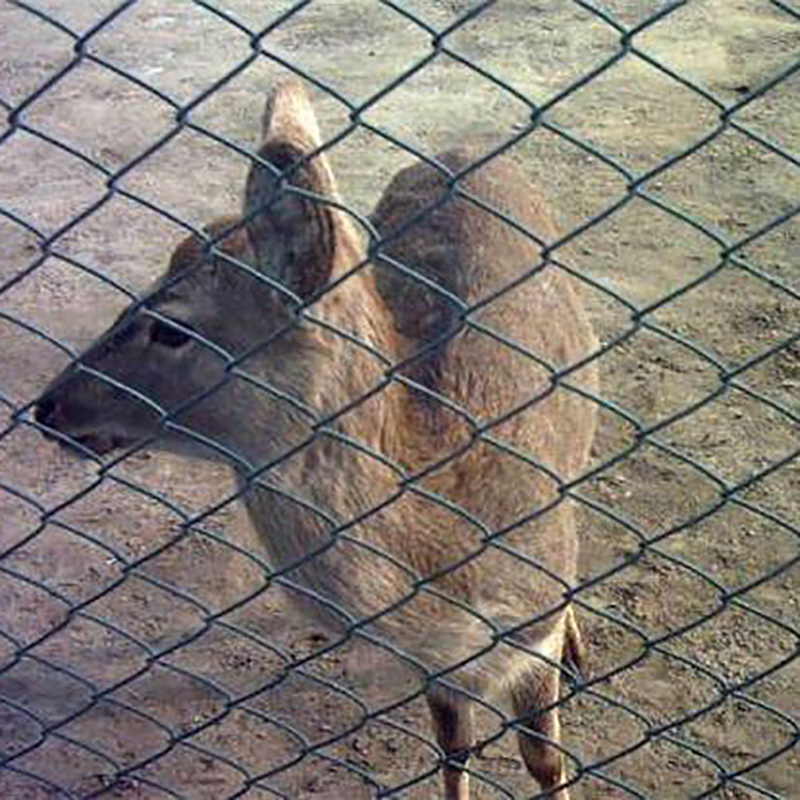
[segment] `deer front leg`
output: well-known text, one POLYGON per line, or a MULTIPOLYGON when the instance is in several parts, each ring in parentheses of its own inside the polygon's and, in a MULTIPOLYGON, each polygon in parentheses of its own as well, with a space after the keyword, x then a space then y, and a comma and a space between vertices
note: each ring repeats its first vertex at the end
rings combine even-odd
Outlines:
POLYGON ((463 771, 467 764, 472 743, 472 711, 469 701, 442 687, 432 687, 427 694, 427 699, 433 720, 437 742, 444 753, 447 760, 443 768, 444 778, 445 800, 469 800, 469 774, 463 771))

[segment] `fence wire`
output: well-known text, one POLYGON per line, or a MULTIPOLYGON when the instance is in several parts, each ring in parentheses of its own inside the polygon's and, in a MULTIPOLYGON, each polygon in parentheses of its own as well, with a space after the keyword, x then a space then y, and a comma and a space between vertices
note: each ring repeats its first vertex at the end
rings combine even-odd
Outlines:
MULTIPOLYGON (((750 159, 792 176, 800 163, 782 131, 764 131, 752 110, 794 91, 800 63, 800 7, 780 0, 747 3, 787 32, 769 69, 722 92, 648 46, 648 38, 694 7, 722 16, 722 5, 697 2, 606 3, 572 0, 526 7, 535 35, 548 33, 546 13, 556 9, 599 27, 610 43, 589 67, 543 96, 459 44, 465 31, 481 40, 514 3, 446 3, 448 22, 426 13, 423 4, 375 0, 390 26, 406 26, 426 45, 375 92, 351 92, 303 59, 302 43, 290 57, 272 41, 322 3, 305 2, 236 10, 234 3, 154 4, 141 0, 87 4, 79 26, 64 3, 5 0, 5 42, 30 33, 68 43, 72 55, 38 64, 35 87, 1 62, 0 205, 6 239, 28 244, 1 249, 0 315, 5 345, 0 401, 5 410, 0 490, 5 521, 0 539, 0 650, 0 794, 5 797, 428 797, 436 794, 444 760, 420 708, 427 687, 368 668, 378 683, 396 681, 394 698, 380 701, 351 674, 343 653, 364 639, 376 658, 414 659, 370 635, 367 620, 349 619, 345 636, 335 637, 286 622, 252 623, 276 613, 266 600, 273 588, 309 594, 286 569, 275 570, 256 546, 229 535, 231 506, 254 484, 270 487, 290 503, 309 503, 269 478, 277 463, 251 465, 249 482, 198 505, 156 472, 141 446, 77 472, 81 481, 46 462, 32 408, 44 374, 29 358, 53 349, 75 360, 80 351, 45 324, 72 311, 46 288, 53 262, 68 269, 67 293, 95 281, 144 308, 146 297, 130 289, 118 270, 76 253, 74 237, 121 199, 182 233, 202 231, 162 193, 141 189, 129 180, 187 133, 249 162, 255 154, 224 129, 198 121, 206 103, 247 81, 253 67, 293 73, 346 114, 347 122, 323 147, 336 153, 368 134, 375 146, 430 161, 436 152, 374 120, 373 113, 445 58, 525 110, 525 120, 491 144, 473 169, 507 152, 533 172, 518 148, 544 140, 571 149, 576 170, 603 167, 619 187, 544 245, 545 260, 579 279, 603 340, 593 355, 604 381, 596 402, 603 424, 590 471, 559 489, 579 506, 584 529, 582 581, 567 592, 588 635, 592 672, 561 687, 563 742, 573 794, 588 797, 796 797, 800 768, 798 539, 796 475, 800 445, 794 364, 798 356, 797 187, 789 181, 780 202, 765 205, 755 183, 743 202, 757 209, 744 225, 721 225, 661 188, 693 178, 698 157, 726 158, 721 146, 735 135, 750 159), (601 146, 587 120, 558 116, 573 98, 633 62, 702 106, 690 137, 641 169, 620 150, 601 146), (181 13, 201 13, 236 50, 229 66, 184 103, 103 43, 134 12, 146 10, 179 27, 181 13), (117 163, 75 143, 65 126, 46 124, 49 99, 87 69, 122 80, 171 119, 141 150, 117 163), (57 224, 45 189, 43 212, 24 210, 8 191, 20 142, 33 142, 90 172, 103 189, 57 224), (670 232, 650 246, 692 267, 671 275, 646 297, 619 280, 602 242, 633 207, 659 220, 670 232), (732 296, 750 326, 733 319, 720 340, 706 336, 732 296), (621 374, 617 357, 641 366, 626 404, 612 384, 621 374), (35 312, 53 303, 49 319, 19 308, 17 296, 33 290, 35 312), (82 562, 70 584, 59 559, 77 551, 82 562), (130 513, 125 531, 113 531, 115 497, 130 513), (141 526, 160 525, 167 535, 141 533, 135 509, 141 506, 141 526), (34 376, 35 389, 16 390, 21 374, 34 376), (153 616, 176 624, 148 630, 153 616), (95 498, 95 518, 81 509, 95 498), (248 619, 239 613, 264 602, 248 619)), ((492 528, 425 489, 425 475, 459 456, 443 447, 429 470, 413 474, 337 431, 337 421, 404 377, 404 363, 388 363, 371 393, 321 419, 308 399, 270 392, 314 419, 312 439, 326 435, 397 472, 397 490, 385 507, 410 494, 439 505, 493 545, 551 508, 538 508, 506 530, 492 528)), ((519 722, 475 695, 482 731, 468 770, 476 796, 538 797, 504 747, 519 722)), ((329 520, 333 539, 367 546, 354 532, 361 519, 329 520)), ((470 419, 474 441, 506 447, 490 423, 470 419)), ((349 15, 354 42, 372 31, 356 29, 362 5, 339 4, 332 12, 349 15)), ((476 319, 477 306, 462 309, 468 325, 514 348, 476 319)), ((204 340, 239 378, 247 374, 217 343, 204 340)), ((373 234, 372 256, 382 245, 364 214, 344 209, 373 234)), ((414 584, 414 592, 436 591, 434 575, 414 584)), ((330 31, 321 28, 305 41, 321 47, 330 31)), ((312 303, 303 309, 305 319, 324 326, 312 303)), ((554 383, 568 385, 573 368, 552 374, 554 383)))

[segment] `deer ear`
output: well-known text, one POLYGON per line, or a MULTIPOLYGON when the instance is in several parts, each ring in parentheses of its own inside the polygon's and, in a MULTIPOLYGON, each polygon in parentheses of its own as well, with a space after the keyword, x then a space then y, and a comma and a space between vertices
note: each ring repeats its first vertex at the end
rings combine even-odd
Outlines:
POLYGON ((322 145, 321 135, 309 98, 298 80, 288 80, 277 85, 268 97, 263 122, 262 143, 258 151, 258 161, 251 167, 246 186, 245 213, 249 232, 259 268, 302 298, 308 298, 330 279, 339 234, 338 213, 335 208, 308 196, 312 195, 334 201, 338 200, 333 174, 324 155, 315 153, 322 145))

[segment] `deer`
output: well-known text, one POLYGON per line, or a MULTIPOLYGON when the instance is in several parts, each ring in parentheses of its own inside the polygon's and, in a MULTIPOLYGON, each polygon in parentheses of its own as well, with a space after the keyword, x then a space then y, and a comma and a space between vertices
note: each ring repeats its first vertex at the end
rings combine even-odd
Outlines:
POLYGON ((52 381, 35 404, 34 423, 44 434, 95 460, 144 447, 228 463, 274 575, 310 622, 379 642, 423 677, 447 800, 469 800, 470 757, 477 751, 473 714, 476 698, 497 697, 509 707, 522 761, 548 798, 568 800, 571 784, 560 738, 558 703, 562 678, 585 668, 585 652, 574 609, 578 545, 572 487, 586 471, 596 425, 597 343, 575 279, 547 250, 559 233, 539 189, 507 154, 484 158, 468 144, 416 162, 394 174, 368 219, 350 213, 342 201, 310 97, 298 78, 279 80, 268 94, 258 147, 251 160, 241 210, 192 233, 174 249, 165 272, 98 339, 52 381))

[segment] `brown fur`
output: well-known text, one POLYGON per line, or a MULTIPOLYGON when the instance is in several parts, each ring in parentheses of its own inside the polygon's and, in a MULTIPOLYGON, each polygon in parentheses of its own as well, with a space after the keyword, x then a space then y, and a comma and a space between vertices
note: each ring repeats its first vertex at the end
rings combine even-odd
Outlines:
MULTIPOLYGON (((556 235, 537 191, 510 161, 499 158, 471 171, 475 154, 465 149, 439 155, 441 170, 419 163, 394 177, 372 219, 384 242, 365 265, 363 244, 347 217, 334 206, 307 201, 292 186, 338 201, 310 104, 298 83, 277 86, 268 101, 259 163, 250 171, 243 215, 217 221, 207 228, 209 242, 191 238, 178 247, 147 308, 126 314, 81 360, 115 381, 114 385, 72 367, 41 400, 37 420, 98 454, 157 435, 161 447, 232 460, 253 522, 262 537, 279 580, 302 608, 336 630, 360 623, 359 631, 407 654, 424 674, 443 673, 450 688, 431 680, 431 705, 440 745, 448 756, 469 751, 469 707, 458 688, 502 695, 543 734, 558 738, 557 711, 536 712, 558 695, 557 660, 582 661, 581 639, 566 595, 576 578, 577 541, 572 506, 559 487, 579 476, 586 464, 595 426, 594 404, 570 387, 592 393, 598 384, 593 365, 553 378, 581 361, 597 346, 570 277, 542 256, 540 244, 556 235), (164 334, 165 318, 214 343, 213 347, 164 334), (117 384, 128 385, 170 415, 167 423, 117 384), (516 230, 470 198, 506 214, 529 233, 516 230), (445 295, 403 273, 399 263, 441 288, 445 295), (455 192, 451 176, 464 172, 455 192)), ((522 736, 521 750, 532 774, 551 788, 564 776, 559 751, 522 736)), ((451 761, 446 773, 447 800, 466 800, 466 785, 451 761)))

